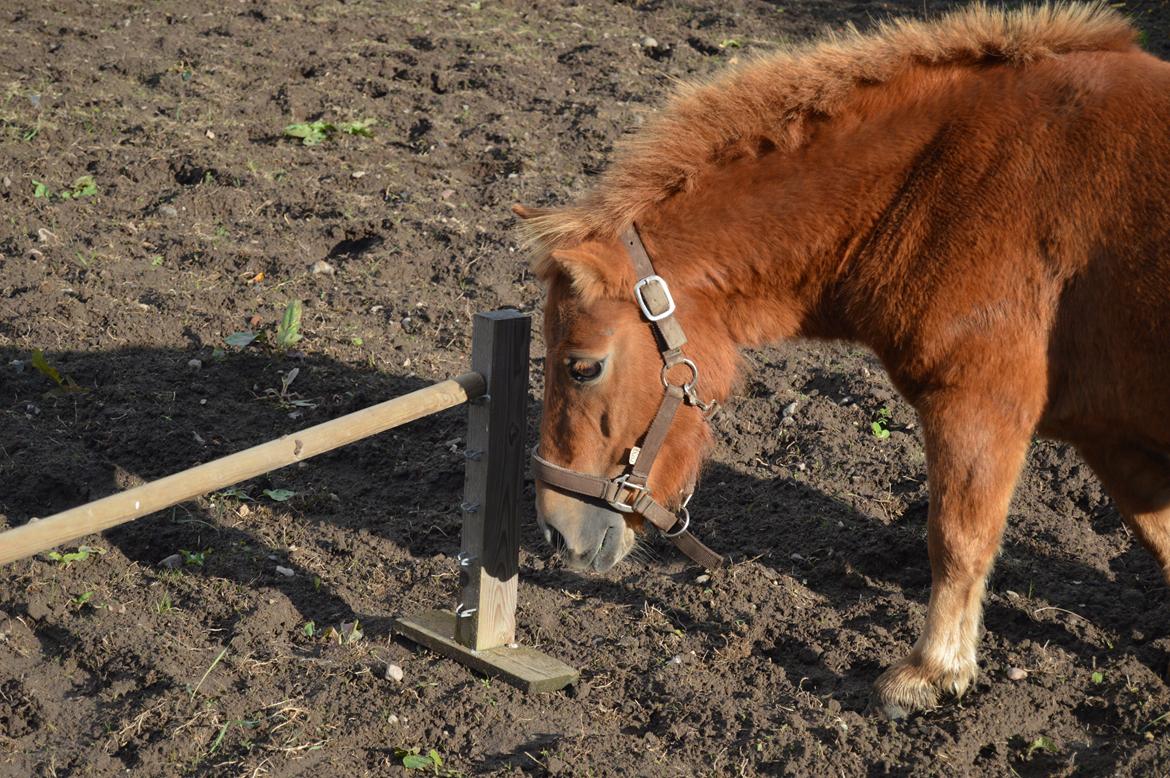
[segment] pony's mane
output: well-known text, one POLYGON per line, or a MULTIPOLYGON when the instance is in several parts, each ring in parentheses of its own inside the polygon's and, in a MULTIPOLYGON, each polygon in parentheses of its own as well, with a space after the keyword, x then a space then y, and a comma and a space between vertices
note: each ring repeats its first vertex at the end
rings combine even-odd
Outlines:
POLYGON ((1125 51, 1136 45, 1137 32, 1125 17, 1101 4, 1061 4, 1006 11, 977 4, 930 21, 897 20, 881 24, 875 31, 864 35, 851 26, 842 33, 760 58, 708 80, 679 86, 663 110, 642 129, 620 144, 617 158, 592 191, 576 205, 538 213, 522 221, 521 233, 539 257, 556 248, 615 236, 648 208, 689 187, 706 171, 743 144, 791 152, 803 143, 805 120, 813 116, 830 117, 839 112, 857 85, 889 82, 910 66, 999 62, 1017 65, 1076 51, 1125 51))

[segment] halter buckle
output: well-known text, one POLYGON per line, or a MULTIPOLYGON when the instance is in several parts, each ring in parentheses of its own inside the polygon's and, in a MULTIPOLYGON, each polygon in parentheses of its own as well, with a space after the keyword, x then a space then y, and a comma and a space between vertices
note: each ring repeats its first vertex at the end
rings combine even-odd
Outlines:
POLYGON ((656 274, 644 277, 637 282, 634 288, 635 297, 642 312, 648 321, 657 322, 670 316, 675 312, 676 306, 666 281, 660 276, 656 274), (651 283, 658 283, 667 302, 666 310, 657 314, 651 312, 643 295, 643 288, 651 283))
POLYGON ((606 501, 610 506, 621 513, 632 513, 635 509, 633 504, 638 499, 638 495, 649 492, 647 485, 629 483, 630 474, 626 473, 612 480, 612 483, 619 488, 615 496, 620 496, 621 490, 628 489, 632 491, 633 495, 628 502, 617 499, 606 501))

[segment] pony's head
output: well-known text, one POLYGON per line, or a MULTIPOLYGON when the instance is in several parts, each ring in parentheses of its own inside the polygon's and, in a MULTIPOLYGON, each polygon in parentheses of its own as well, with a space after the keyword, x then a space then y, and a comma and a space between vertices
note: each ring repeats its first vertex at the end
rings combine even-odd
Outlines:
MULTIPOLYGON (((623 246, 615 239, 590 240, 541 253, 534 268, 548 290, 543 322, 546 350, 544 405, 539 448, 542 457, 555 465, 607 479, 619 476, 630 462, 631 449, 640 445, 663 398, 663 362, 652 326, 643 316, 634 296, 636 272, 623 246)), ((548 542, 555 544, 559 535, 569 567, 607 571, 636 547, 645 519, 537 480, 537 518, 548 542)), ((678 410, 646 482, 652 497, 668 509, 678 509, 693 490, 712 436, 700 409, 687 405, 678 410)), ((676 284, 664 269, 677 305, 676 315, 691 339, 686 346, 687 355, 697 364, 701 375, 696 390, 706 399, 723 400, 729 392, 736 350, 709 320, 710 303, 695 291, 676 284)), ((686 366, 676 366, 667 377, 680 385, 690 377, 686 366)), ((529 212, 520 206, 515 211, 524 218, 529 212)))

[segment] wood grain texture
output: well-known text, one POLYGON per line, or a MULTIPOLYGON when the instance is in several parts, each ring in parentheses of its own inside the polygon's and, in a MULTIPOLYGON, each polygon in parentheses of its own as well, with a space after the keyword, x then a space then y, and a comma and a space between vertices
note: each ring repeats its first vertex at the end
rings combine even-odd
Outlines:
POLYGON ((464 646, 454 638, 456 616, 448 611, 430 610, 413 617, 397 619, 393 625, 393 631, 409 638, 415 642, 484 674, 500 678, 526 692, 544 692, 558 690, 578 681, 579 673, 575 668, 534 649, 513 644, 477 651, 464 646))
POLYGON ((463 516, 461 579, 462 589, 457 612, 456 640, 477 651, 514 642, 519 542, 519 506, 524 466, 530 331, 530 317, 509 310, 476 314, 473 326, 472 370, 484 376, 488 390, 484 398, 469 406, 469 418, 463 516))

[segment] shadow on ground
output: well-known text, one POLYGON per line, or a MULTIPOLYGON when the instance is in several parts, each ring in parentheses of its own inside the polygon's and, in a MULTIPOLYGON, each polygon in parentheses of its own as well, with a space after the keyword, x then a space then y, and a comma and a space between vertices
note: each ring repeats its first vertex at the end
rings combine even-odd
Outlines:
MULTIPOLYGON (((834 701, 842 711, 864 712, 871 682, 915 640, 931 578, 925 551, 925 500, 912 498, 901 513, 879 519, 794 477, 760 477, 720 462, 710 465, 692 508, 700 536, 736 563, 705 581, 662 541, 651 545, 655 559, 594 577, 577 575, 548 560, 532 516, 531 483, 527 482, 522 535, 520 630, 527 643, 560 645, 588 670, 592 650, 606 645, 618 664, 645 661, 646 639, 622 633, 632 613, 688 636, 696 657, 745 659, 791 680, 799 693, 834 701)), ((454 409, 105 533, 98 543, 124 559, 113 564, 143 571, 158 590, 189 592, 202 603, 198 622, 221 644, 248 656, 268 639, 313 625, 359 624, 367 636, 385 641, 391 617, 421 607, 448 605, 458 583, 451 557, 458 551, 465 409, 454 409), (184 558, 178 571, 168 571, 159 563, 175 553, 184 558)), ((33 367, 25 353, 0 348, 0 480, 0 518, 14 526, 423 387, 431 381, 387 374, 322 358, 281 355, 256 349, 228 353, 135 349, 100 354, 48 353, 46 359, 74 389, 63 389, 33 367)), ((1166 671, 1170 616, 1155 568, 1138 548, 1117 556, 1106 571, 1063 554, 1043 554, 1009 545, 992 579, 987 614, 991 660, 973 702, 995 697, 1004 662, 1057 648, 1078 665, 1094 664, 1104 653, 1127 655, 1158 677, 1166 671)), ((6 607, 9 616, 34 619, 42 655, 67 660, 71 646, 85 641, 53 593, 33 584, 6 607)), ((122 679, 150 688, 189 683, 136 659, 110 678, 96 671, 87 686, 97 694, 122 679)), ((548 733, 506 753, 485 754, 483 767, 522 766, 531 748, 553 749, 561 736, 548 733)), ((301 641, 294 653, 306 662, 323 661, 319 650, 301 641)), ((653 718, 626 728, 639 736, 659 729, 653 718)), ((532 398, 529 436, 534 438, 540 403, 532 398)), ((34 563, 22 562, 14 575, 32 577, 34 563)), ((1079 714, 1088 724, 1100 716, 1088 707, 1079 714)), ((1109 529, 1116 516, 1095 519, 1109 529)), ((444 704, 458 706, 458 688, 444 704)))

